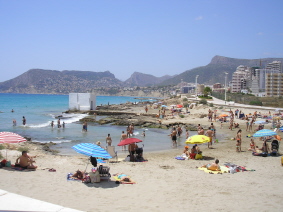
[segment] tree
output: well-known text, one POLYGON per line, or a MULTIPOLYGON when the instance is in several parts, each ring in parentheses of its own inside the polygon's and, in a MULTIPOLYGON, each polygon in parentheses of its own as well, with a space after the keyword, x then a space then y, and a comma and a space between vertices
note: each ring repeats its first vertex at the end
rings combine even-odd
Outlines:
POLYGON ((210 87, 205 87, 204 90, 204 96, 207 97, 208 95, 209 94, 210 94, 212 90, 211 89, 210 87))

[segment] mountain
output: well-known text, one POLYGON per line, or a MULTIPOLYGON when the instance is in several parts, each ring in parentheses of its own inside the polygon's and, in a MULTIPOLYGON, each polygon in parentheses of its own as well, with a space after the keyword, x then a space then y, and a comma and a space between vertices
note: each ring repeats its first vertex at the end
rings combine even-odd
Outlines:
POLYGON ((242 65, 252 67, 260 67, 265 68, 265 66, 273 61, 281 61, 283 64, 283 58, 274 58, 252 59, 239 59, 220 56, 215 56, 208 65, 195 68, 186 71, 168 80, 166 80, 158 85, 175 85, 181 82, 182 79, 185 82, 195 83, 196 75, 199 75, 198 79, 198 83, 205 84, 209 84, 220 83, 224 84, 225 78, 225 72, 228 72, 227 81, 232 80, 232 76, 238 66, 242 65))
POLYGON ((129 79, 127 79, 124 83, 125 85, 130 86, 138 86, 145 87, 149 86, 156 85, 163 82, 164 81, 169 79, 173 77, 172 76, 166 75, 162 77, 156 77, 152 75, 140 73, 141 72, 134 72, 129 79))
POLYGON ((72 92, 86 92, 94 88, 105 87, 118 87, 122 86, 122 82, 120 80, 116 79, 114 75, 108 71, 102 72, 80 71, 60 71, 37 69, 32 69, 13 79, 0 83, 0 92, 5 93, 46 93, 50 94, 55 93, 59 93, 66 94, 72 92))

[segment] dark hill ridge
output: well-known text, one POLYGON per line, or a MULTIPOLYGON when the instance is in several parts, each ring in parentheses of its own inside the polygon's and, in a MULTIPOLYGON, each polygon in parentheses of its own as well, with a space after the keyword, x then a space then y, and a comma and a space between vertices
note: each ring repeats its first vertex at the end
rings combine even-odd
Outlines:
POLYGON ((273 58, 251 59, 238 59, 220 56, 215 56, 208 65, 195 68, 186 71, 168 80, 163 81, 160 85, 175 85, 181 82, 181 80, 188 82, 195 83, 196 75, 199 75, 198 79, 198 83, 207 84, 221 83, 224 84, 225 78, 225 72, 229 73, 228 74, 228 81, 232 79, 232 75, 235 71, 238 66, 242 65, 252 67, 260 67, 265 68, 266 65, 274 61, 281 61, 283 64, 283 58, 273 58))
POLYGON ((148 86, 157 85, 165 80, 172 78, 172 76, 166 75, 162 77, 156 77, 152 75, 140 73, 141 72, 134 72, 129 79, 127 79, 124 83, 129 86, 140 86, 144 87, 148 86))
POLYGON ((0 92, 7 93, 62 93, 66 94, 70 92, 86 92, 92 89, 105 86, 110 87, 119 87, 123 84, 120 80, 116 79, 114 75, 108 71, 102 72, 80 71, 60 71, 37 69, 32 69, 13 79, 0 83, 0 92))

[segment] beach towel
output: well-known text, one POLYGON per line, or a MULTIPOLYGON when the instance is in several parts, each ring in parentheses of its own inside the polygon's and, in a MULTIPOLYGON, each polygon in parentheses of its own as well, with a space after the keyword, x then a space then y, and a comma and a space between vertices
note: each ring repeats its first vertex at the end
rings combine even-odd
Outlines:
POLYGON ((83 181, 80 179, 75 179, 70 176, 74 175, 72 173, 68 173, 67 176, 67 180, 70 181, 70 180, 73 181, 83 181))
POLYGON ((220 166, 221 171, 215 171, 207 170, 209 169, 202 167, 197 168, 201 170, 202 170, 207 173, 217 174, 228 173, 229 172, 229 168, 228 168, 225 166, 220 166))
POLYGON ((132 181, 134 182, 128 182, 120 181, 122 180, 117 177, 119 176, 113 176, 114 180, 119 182, 121 184, 136 184, 136 182, 132 181))
POLYGON ((181 156, 177 156, 176 158, 175 156, 175 159, 180 160, 185 160, 185 158, 181 156))

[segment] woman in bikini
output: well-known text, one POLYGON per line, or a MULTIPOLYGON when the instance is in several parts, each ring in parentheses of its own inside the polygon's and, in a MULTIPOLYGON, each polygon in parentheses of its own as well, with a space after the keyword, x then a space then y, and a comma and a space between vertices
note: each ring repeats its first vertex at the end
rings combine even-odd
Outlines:
POLYGON ((255 143, 253 138, 251 138, 250 147, 248 150, 251 151, 255 151, 255 143))

